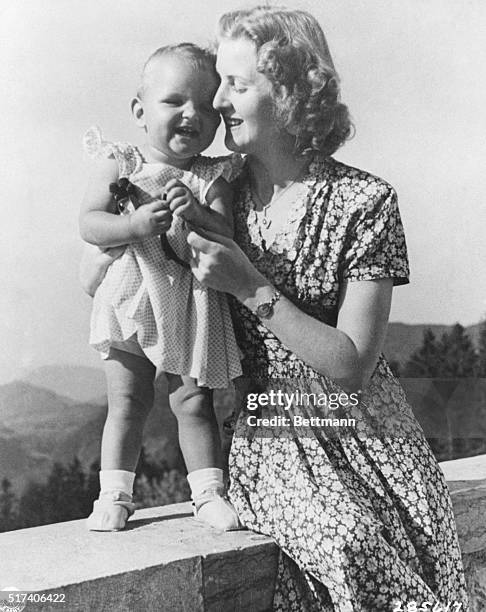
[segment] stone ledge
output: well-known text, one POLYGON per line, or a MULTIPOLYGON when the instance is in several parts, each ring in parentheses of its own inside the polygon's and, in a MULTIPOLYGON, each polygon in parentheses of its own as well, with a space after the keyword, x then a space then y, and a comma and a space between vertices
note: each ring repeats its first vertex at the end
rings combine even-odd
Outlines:
MULTIPOLYGON (((0 534, 0 589, 13 586, 21 590, 65 594, 65 604, 28 604, 25 611, 35 610, 65 612, 115 611, 120 612, 150 611, 185 612, 256 612, 270 610, 277 564, 277 548, 271 539, 248 531, 220 533, 193 520, 190 503, 138 510, 129 522, 126 531, 111 533, 87 532, 84 521, 75 521, 0 534)), ((472 592, 484 592, 483 578, 486 570, 482 565, 486 548, 486 479, 479 478, 486 467, 486 456, 471 458, 480 471, 471 469, 472 463, 464 460, 442 464, 451 492, 461 545, 467 568, 471 567, 471 575, 467 577, 472 592)))
POLYGON ((479 456, 443 462, 440 465, 445 475, 451 494, 459 537, 461 544, 462 553, 475 553, 486 549, 486 455, 479 456))
POLYGON ((464 482, 486 480, 486 455, 479 455, 476 456, 442 462, 439 464, 448 482, 464 482))
POLYGON ((481 481, 474 481, 468 486, 463 483, 456 489, 450 485, 451 495, 459 538, 461 545, 461 549, 463 553, 471 553, 486 550, 486 480, 481 481))
POLYGON ((74 521, 0 534, 0 588, 15 587, 21 590, 48 593, 62 592, 65 596, 65 604, 28 604, 27 610, 96 611, 134 612, 140 610, 195 612, 253 611, 270 610, 277 563, 277 547, 269 538, 247 531, 221 533, 197 522, 192 516, 191 504, 185 503, 162 507, 137 510, 124 531, 111 533, 87 532, 84 521, 74 521))

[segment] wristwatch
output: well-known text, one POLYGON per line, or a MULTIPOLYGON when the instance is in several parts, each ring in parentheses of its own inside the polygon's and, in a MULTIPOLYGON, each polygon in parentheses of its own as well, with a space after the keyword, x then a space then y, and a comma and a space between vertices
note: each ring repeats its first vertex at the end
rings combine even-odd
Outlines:
POLYGON ((262 319, 269 319, 273 315, 274 311, 274 306, 281 297, 281 293, 277 290, 275 290, 273 295, 270 301, 258 304, 254 311, 255 315, 262 319))

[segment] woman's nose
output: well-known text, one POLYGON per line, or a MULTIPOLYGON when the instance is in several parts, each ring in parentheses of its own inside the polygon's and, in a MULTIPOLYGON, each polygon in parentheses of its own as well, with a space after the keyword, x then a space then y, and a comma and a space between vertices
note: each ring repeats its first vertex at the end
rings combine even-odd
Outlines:
POLYGON ((213 107, 220 112, 226 108, 228 108, 230 105, 229 101, 226 95, 226 86, 222 83, 221 83, 214 97, 213 102, 213 107))

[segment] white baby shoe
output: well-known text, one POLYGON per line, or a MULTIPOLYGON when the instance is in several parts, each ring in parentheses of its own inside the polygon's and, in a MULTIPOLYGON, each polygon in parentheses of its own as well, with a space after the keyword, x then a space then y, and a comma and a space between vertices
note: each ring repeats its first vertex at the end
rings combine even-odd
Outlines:
POLYGON ((218 487, 205 490, 193 500, 194 512, 195 518, 221 531, 229 531, 243 529, 237 514, 231 503, 225 498, 223 489, 218 487))
POLYGON ((120 491, 110 491, 100 494, 99 498, 94 503, 92 512, 87 521, 87 529, 95 531, 116 531, 124 529, 128 518, 135 512, 135 506, 130 495, 120 491))

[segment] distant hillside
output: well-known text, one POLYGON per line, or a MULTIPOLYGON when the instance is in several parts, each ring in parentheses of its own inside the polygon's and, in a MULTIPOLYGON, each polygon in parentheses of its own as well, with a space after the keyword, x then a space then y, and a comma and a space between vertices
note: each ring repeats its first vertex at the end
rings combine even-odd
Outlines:
MULTIPOLYGON (((64 365, 56 366, 51 365, 38 368, 30 372, 25 379, 0 386, 0 478, 8 476, 17 491, 21 490, 29 478, 36 481, 45 479, 55 461, 67 464, 77 455, 86 469, 99 455, 101 435, 106 412, 106 399, 104 375, 102 369, 64 365)), ((165 383, 162 376, 157 386, 155 406, 146 425, 144 444, 150 453, 166 460, 170 466, 182 466, 177 441, 177 424, 168 407, 165 383)), ((395 360, 404 365, 416 349, 421 345, 424 331, 429 327, 439 337, 452 327, 443 325, 410 325, 399 323, 390 323, 385 344, 385 354, 389 360, 395 360)), ((217 413, 222 416, 234 402, 231 394, 219 393, 215 396, 217 413)), ((468 335, 477 343, 480 328, 479 324, 467 328, 468 335)))
POLYGON ((54 392, 22 381, 17 381, 0 386, 0 411, 2 423, 6 426, 23 435, 31 434, 36 436, 41 431, 57 430, 61 428, 73 427, 91 417, 91 413, 95 410, 100 411, 100 404, 78 404, 71 398, 61 396, 54 392))
MULTIPOLYGON (((36 368, 23 377, 23 381, 35 386, 49 390, 60 396, 83 403, 99 402, 106 396, 104 375, 100 362, 100 368, 66 365, 48 365, 36 368)), ((439 337, 445 332, 450 330, 452 326, 430 324, 417 324, 389 323, 385 346, 385 353, 388 359, 397 361, 403 365, 407 362, 413 352, 421 345, 424 331, 429 328, 439 337)), ((480 323, 466 328, 468 333, 476 344, 479 337, 480 323)))
MULTIPOLYGON (((387 335, 385 342, 384 353, 389 361, 396 360, 403 366, 409 359, 414 351, 418 349, 422 343, 424 333, 426 329, 431 329, 434 334, 439 337, 444 333, 450 331, 453 326, 428 324, 414 325, 399 323, 389 323, 387 335)), ((467 333, 475 344, 479 341, 480 323, 466 328, 467 333)))
POLYGON ((31 371, 23 377, 23 381, 27 382, 38 387, 42 387, 55 392, 56 394, 68 397, 79 402, 87 402, 104 397, 106 393, 106 386, 104 373, 100 364, 100 368, 66 365, 48 365, 37 368, 31 371))
MULTIPOLYGON (((86 469, 99 458, 101 435, 106 413, 106 404, 104 400, 82 403, 22 381, 17 381, 0 387, 0 478, 8 477, 18 492, 23 488, 28 479, 36 481, 45 479, 55 461, 67 465, 75 455, 79 458, 86 469)), ((164 389, 159 388, 156 403, 157 409, 153 410, 146 425, 145 447, 153 454, 165 459, 170 466, 180 465, 181 461, 176 439, 177 434, 175 419, 165 405, 164 389)))

